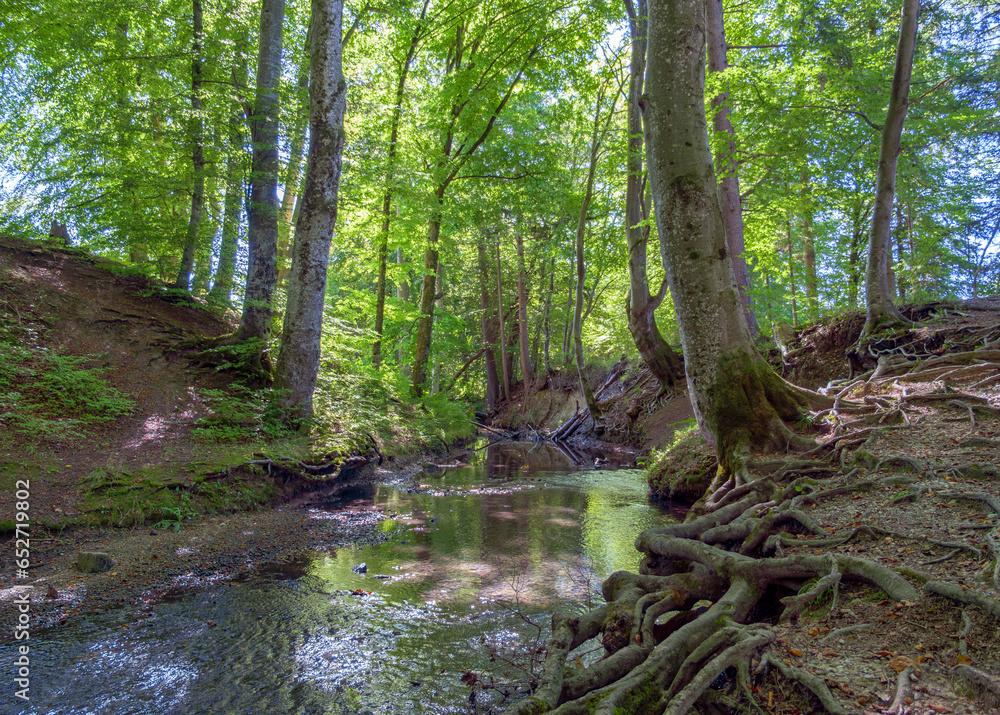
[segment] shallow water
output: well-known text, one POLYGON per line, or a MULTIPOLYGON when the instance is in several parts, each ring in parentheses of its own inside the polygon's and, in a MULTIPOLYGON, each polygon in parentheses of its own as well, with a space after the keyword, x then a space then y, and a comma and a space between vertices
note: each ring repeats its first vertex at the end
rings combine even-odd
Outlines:
MULTIPOLYGON (((32 705, 20 711, 39 714, 100 713, 491 713, 520 693, 532 645, 542 645, 554 609, 581 609, 589 602, 600 602, 599 582, 616 569, 636 569, 640 557, 632 543, 641 530, 673 519, 649 500, 642 471, 581 469, 547 445, 498 445, 478 453, 478 464, 420 474, 418 492, 382 485, 341 494, 338 506, 310 509, 312 519, 338 518, 338 509, 377 509, 388 516, 378 527, 390 536, 383 544, 327 548, 286 564, 268 565, 250 580, 215 585, 168 601, 81 618, 66 626, 32 635, 32 705)), ((0 660, 8 663, 9 646, 1 646, 0 660)))

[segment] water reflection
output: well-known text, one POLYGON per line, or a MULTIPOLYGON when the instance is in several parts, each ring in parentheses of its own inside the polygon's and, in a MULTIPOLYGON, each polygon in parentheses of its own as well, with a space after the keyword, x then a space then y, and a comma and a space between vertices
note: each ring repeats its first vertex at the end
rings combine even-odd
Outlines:
MULTIPOLYGON (((643 474, 637 470, 583 470, 555 448, 529 445, 494 446, 470 455, 467 464, 421 473, 417 491, 381 485, 339 494, 340 508, 377 510, 389 516, 379 526, 390 537, 385 543, 360 547, 331 547, 289 563, 264 567, 256 578, 194 592, 178 601, 159 603, 147 610, 104 614, 40 635, 33 645, 32 713, 425 713, 486 712, 503 698, 502 690, 482 694, 474 705, 461 678, 468 670, 485 679, 491 671, 516 685, 516 668, 490 661, 491 654, 544 635, 553 608, 580 608, 597 595, 597 584, 613 570, 638 566, 633 539, 643 529, 670 518, 648 502, 643 474)), ((312 518, 336 518, 329 508, 313 507, 312 518)))

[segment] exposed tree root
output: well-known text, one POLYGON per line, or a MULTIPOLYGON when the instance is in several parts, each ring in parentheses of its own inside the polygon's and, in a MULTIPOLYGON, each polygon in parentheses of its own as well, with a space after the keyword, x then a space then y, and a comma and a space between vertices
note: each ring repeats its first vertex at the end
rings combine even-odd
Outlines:
MULTIPOLYGON (((861 581, 879 589, 897 603, 915 604, 923 594, 908 580, 888 567, 837 548, 859 538, 915 542, 943 551, 923 564, 942 562, 963 554, 988 564, 984 577, 1000 589, 1000 533, 997 521, 966 528, 988 530, 984 544, 900 532, 872 523, 856 523, 851 529, 833 533, 810 516, 808 507, 829 498, 891 484, 907 488, 890 505, 933 495, 935 499, 974 501, 1000 515, 1000 499, 986 491, 963 491, 952 483, 962 472, 992 474, 990 465, 972 461, 950 467, 906 454, 873 457, 871 446, 886 432, 918 425, 930 410, 961 410, 975 430, 1000 413, 986 398, 968 391, 1000 381, 1000 329, 970 337, 959 353, 927 355, 926 348, 939 349, 946 339, 903 331, 891 339, 872 339, 865 343, 867 372, 856 379, 832 383, 820 392, 834 400, 813 414, 813 424, 827 425, 826 439, 794 457, 758 458, 745 449, 731 456, 729 472, 720 473, 684 523, 647 530, 636 537, 636 548, 644 555, 638 574, 615 572, 604 584, 605 605, 579 617, 554 619, 552 639, 540 683, 531 697, 508 708, 508 713, 614 713, 763 712, 751 685, 769 669, 813 696, 825 713, 856 712, 856 704, 804 668, 789 664, 778 649, 776 631, 822 600, 836 613, 839 595, 848 581, 861 581), (581 670, 573 652, 589 641, 599 641, 605 653, 581 670), (950 386, 965 383, 965 392, 950 386)), ((978 608, 1000 621, 1000 601, 977 590, 908 572, 926 593, 978 608)), ((884 712, 900 715, 911 710, 919 670, 907 666, 898 677, 893 702, 884 712)), ((979 691, 1000 696, 1000 680, 986 672, 963 664, 955 669, 979 691)), ((973 435, 959 445, 968 450, 998 450, 1000 441, 973 435)), ((863 622, 834 630, 818 642, 834 640, 872 625, 863 622)), ((803 437, 782 432, 775 436, 777 443, 802 449, 803 437)))

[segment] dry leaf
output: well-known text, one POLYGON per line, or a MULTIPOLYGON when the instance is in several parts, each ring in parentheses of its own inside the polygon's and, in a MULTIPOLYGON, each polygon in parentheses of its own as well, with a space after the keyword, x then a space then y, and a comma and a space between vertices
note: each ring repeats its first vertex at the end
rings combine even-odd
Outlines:
POLYGON ((828 657, 837 657, 837 652, 831 649, 824 649, 822 652, 823 656, 828 657))
POLYGON ((914 663, 913 660, 905 656, 898 656, 889 660, 888 664, 895 672, 899 673, 909 668, 913 667, 914 663))
POLYGON ((945 714, 954 712, 946 706, 940 705, 928 705, 929 708, 936 713, 945 714))
POLYGON ((796 657, 800 657, 804 654, 803 653, 797 649, 789 648, 788 650, 790 654, 796 657))

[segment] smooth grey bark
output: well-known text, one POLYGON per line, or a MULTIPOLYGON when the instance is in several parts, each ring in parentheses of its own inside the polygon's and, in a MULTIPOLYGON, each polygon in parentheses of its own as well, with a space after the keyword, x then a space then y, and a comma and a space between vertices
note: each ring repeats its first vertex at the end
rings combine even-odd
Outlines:
POLYGON ((518 229, 515 234, 518 263, 518 293, 519 327, 519 345, 522 379, 526 395, 530 385, 534 378, 529 358, 526 279, 525 274, 523 241, 521 233, 518 229))
POLYGON ((512 366, 507 344, 505 311, 503 305, 502 270, 499 236, 497 240, 496 253, 497 295, 502 373, 503 399, 510 401, 512 397, 511 387, 512 377, 512 366))
POLYGON ((876 181, 875 202, 868 245, 868 254, 865 277, 866 299, 866 321, 859 343, 888 324, 911 324, 893 304, 888 278, 889 250, 892 208, 895 191, 896 171, 904 122, 908 106, 908 99, 917 32, 919 0, 903 0, 901 22, 887 114, 883 127, 876 181))
POLYGON ((203 107, 202 92, 202 64, 203 14, 201 0, 192 0, 193 28, 191 81, 191 95, 192 117, 190 123, 190 134, 192 142, 193 185, 191 207, 180 266, 173 287, 185 290, 190 290, 191 276, 194 266, 204 203, 205 186, 204 129, 201 113, 203 107))
POLYGON ((380 369, 386 288, 386 277, 388 250, 388 238, 391 221, 391 215, 393 192, 393 184, 395 177, 395 162, 398 150, 398 137, 407 78, 420 41, 424 33, 423 24, 429 4, 429 0, 424 0, 419 22, 412 35, 406 58, 402 62, 397 83, 395 101, 391 123, 385 182, 385 190, 382 203, 382 223, 377 243, 378 276, 377 281, 375 323, 374 330, 376 335, 372 349, 373 363, 376 370, 380 369))
POLYGON ((650 0, 647 76, 642 106, 650 177, 663 262, 672 295, 682 341, 689 393, 702 435, 715 445, 721 475, 746 478, 745 462, 750 446, 784 446, 797 439, 781 420, 797 416, 805 404, 804 394, 778 377, 757 352, 734 283, 712 160, 704 101, 706 25, 704 0, 650 0))
MULTIPOLYGON (((742 207, 736 151, 735 132, 730 117, 729 93, 727 88, 712 98, 713 118, 713 128, 717 136, 718 150, 716 158, 720 206, 726 233, 726 240, 733 268, 733 276, 741 301, 751 335, 755 337, 759 334, 759 328, 752 304, 750 293, 750 275, 746 261, 742 217, 742 207)), ((707 0, 706 7, 708 72, 723 73, 728 67, 722 0, 707 0)))
MULTIPOLYGON (((302 180, 301 168, 305 145, 305 133, 308 120, 308 99, 306 103, 305 121, 298 120, 289 123, 291 138, 288 161, 286 165, 283 180, 284 189, 279 214, 277 246, 278 253, 277 286, 282 286, 287 279, 290 263, 296 201, 302 180)), ((299 69, 298 90, 307 96, 309 80, 309 58, 306 54, 299 69)))
POLYGON ((282 29, 285 6, 285 0, 263 0, 260 25, 260 42, 256 81, 256 103, 249 115, 252 150, 248 215, 248 273, 241 322, 234 339, 239 342, 254 339, 266 340, 270 337, 273 297, 277 280, 277 254, 278 210, 277 187, 280 166, 278 148, 279 107, 278 86, 281 71, 282 29))
POLYGON ((546 374, 551 374, 553 370, 551 365, 550 352, 551 328, 550 322, 551 304, 551 299, 554 293, 555 256, 553 256, 550 261, 549 274, 549 286, 544 299, 543 325, 544 337, 543 357, 546 374))
POLYGON ((487 384, 486 397, 488 409, 492 410, 500 398, 499 376, 497 370, 495 353, 493 348, 497 340, 497 313, 493 311, 489 286, 489 269, 485 247, 485 238, 480 236, 477 245, 481 306, 482 313, 481 324, 484 347, 487 384))
POLYGON ((346 105, 346 84, 342 70, 341 24, 343 0, 312 0, 312 15, 310 25, 310 144, 302 204, 297 226, 288 285, 288 296, 277 366, 276 385, 279 401, 288 420, 297 422, 312 415, 312 399, 319 367, 327 268, 331 242, 337 216, 337 204, 344 139, 344 116, 346 105))
POLYGON ((646 0, 639 0, 638 12, 633 8, 632 0, 623 0, 629 17, 631 37, 631 65, 628 101, 628 129, 627 178, 625 204, 626 218, 626 236, 628 251, 629 290, 626 302, 626 312, 630 333, 644 363, 664 389, 670 389, 684 377, 682 358, 669 345, 660 333, 654 314, 666 295, 667 283, 663 281, 656 296, 651 296, 647 272, 648 210, 643 201, 643 153, 642 120, 639 104, 645 70, 646 40, 648 22, 646 0))
MULTIPOLYGON (((409 303, 409 283, 404 272, 402 278, 396 282, 396 296, 399 301, 404 304, 409 303)), ((409 368, 405 363, 405 350, 401 340, 397 352, 397 363, 402 374, 409 374, 409 368)), ((401 248, 397 248, 396 255, 396 262, 397 266, 403 266, 406 262, 401 248)))
POLYGON ((803 171, 802 202, 802 217, 803 231, 802 235, 803 247, 803 266, 806 295, 807 312, 809 320, 814 323, 820 320, 818 289, 818 279, 816 269, 816 258, 813 228, 813 208, 811 195, 812 191, 808 173, 803 171))
MULTIPOLYGON (((226 191, 219 258, 211 290, 208 297, 210 301, 230 307, 235 274, 235 264, 241 225, 240 214, 245 198, 245 188, 243 170, 244 137, 242 131, 245 119, 244 108, 241 107, 230 114, 228 122, 228 140, 229 146, 226 158, 226 191)), ((236 41, 236 65, 232 71, 232 81, 237 92, 242 92, 247 83, 248 69, 246 59, 246 48, 249 38, 245 36, 236 41)))

